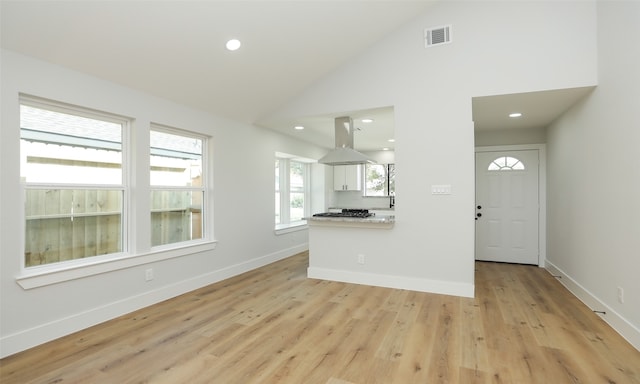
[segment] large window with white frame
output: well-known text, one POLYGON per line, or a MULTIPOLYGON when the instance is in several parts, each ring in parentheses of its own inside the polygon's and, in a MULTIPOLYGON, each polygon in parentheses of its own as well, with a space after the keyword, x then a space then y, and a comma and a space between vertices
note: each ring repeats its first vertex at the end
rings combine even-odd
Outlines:
POLYGON ((150 216, 151 234, 151 246, 155 247, 204 239, 205 218, 204 211, 207 208, 205 204, 206 184, 204 168, 207 143, 206 138, 200 135, 157 125, 153 125, 150 134, 150 174, 151 194, 150 198, 151 212, 150 216))
POLYGON ((118 116, 30 97, 22 96, 20 100, 20 113, 21 153, 20 170, 23 183, 25 204, 24 265, 27 268, 126 252, 126 227, 128 187, 126 181, 127 158, 125 149, 127 144, 128 119, 118 116))
POLYGON ((275 161, 275 224, 277 229, 299 226, 307 224, 304 218, 310 214, 310 199, 309 162, 305 159, 293 157, 285 154, 277 154, 275 161))

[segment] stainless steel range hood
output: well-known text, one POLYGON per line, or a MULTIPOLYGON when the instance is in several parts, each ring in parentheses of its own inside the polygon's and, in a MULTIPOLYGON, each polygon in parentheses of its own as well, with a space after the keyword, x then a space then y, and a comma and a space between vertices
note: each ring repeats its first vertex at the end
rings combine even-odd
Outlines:
POLYGON ((344 165, 363 164, 367 163, 371 164, 376 163, 367 156, 353 149, 354 128, 352 119, 349 117, 339 117, 335 119, 335 148, 317 161, 320 163, 330 165, 344 165))

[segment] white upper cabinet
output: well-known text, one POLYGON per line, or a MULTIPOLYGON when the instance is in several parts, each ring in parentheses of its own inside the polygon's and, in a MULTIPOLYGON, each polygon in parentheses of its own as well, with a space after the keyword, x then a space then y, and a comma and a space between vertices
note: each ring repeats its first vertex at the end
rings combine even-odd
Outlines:
POLYGON ((334 190, 339 191, 360 191, 362 188, 362 165, 339 165, 333 167, 334 177, 334 190))

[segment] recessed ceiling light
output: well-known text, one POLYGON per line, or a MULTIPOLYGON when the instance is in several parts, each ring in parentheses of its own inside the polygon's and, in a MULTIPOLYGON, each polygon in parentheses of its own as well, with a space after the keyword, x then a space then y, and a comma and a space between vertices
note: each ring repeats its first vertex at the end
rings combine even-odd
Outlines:
POLYGON ((361 120, 364 123, 370 123, 374 121, 374 120, 369 118, 365 118, 361 120))
POLYGON ((295 128, 293 129, 298 130, 304 130, 304 126, 298 125, 293 127, 295 128))
POLYGON ((236 39, 232 39, 226 42, 226 48, 231 51, 234 51, 240 48, 241 44, 242 43, 238 40, 236 39))
POLYGON ((516 112, 517 113, 513 113, 509 114, 509 117, 514 118, 523 116, 522 115, 522 113, 516 112))
POLYGON ((391 138, 393 139, 388 139, 388 142, 393 142, 391 143, 395 142, 395 139, 391 138))
POLYGON ((386 147, 385 147, 381 149, 384 151, 388 151, 390 149, 386 147))

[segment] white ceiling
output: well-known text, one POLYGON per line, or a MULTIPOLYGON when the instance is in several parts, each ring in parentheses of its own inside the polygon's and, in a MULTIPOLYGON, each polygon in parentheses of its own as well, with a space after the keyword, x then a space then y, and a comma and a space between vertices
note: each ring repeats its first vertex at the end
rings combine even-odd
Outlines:
POLYGON ((594 87, 581 87, 579 88, 561 89, 513 94, 477 97, 472 98, 473 119, 476 131, 536 128, 543 128, 547 126, 587 94, 592 91, 594 87), (511 119, 508 115, 515 112, 523 113, 521 117, 511 119))
MULTIPOLYGON (((428 10, 437 1, 381 1, 377 0, 321 1, 230 1, 100 1, 96 0, 74 1, 45 0, 41 1, 1 0, 1 47, 83 72, 138 90, 242 122, 255 124, 294 98, 308 86, 413 18, 428 10), (243 47, 233 53, 223 47, 229 38, 240 38, 243 47)), ((333 118, 347 114, 355 121, 355 147, 360 150, 374 150, 394 145, 387 140, 394 135, 392 107, 363 111, 350 111, 280 123, 269 128, 328 147, 333 146, 333 118), (363 124, 358 120, 363 117, 372 117, 375 123, 363 124), (302 132, 291 129, 296 123, 306 127, 302 132)), ((476 129, 501 127, 506 106, 517 106, 526 114, 519 124, 540 126, 541 122, 548 122, 577 100, 578 92, 556 93, 555 101, 540 93, 523 96, 497 96, 473 99, 476 129)))
POLYGON ((391 150, 395 149, 395 143, 388 140, 394 140, 394 132, 395 128, 393 106, 353 111, 343 111, 321 116, 305 117, 292 119, 277 126, 269 125, 268 128, 329 148, 335 146, 335 117, 348 116, 353 119, 354 133, 354 148, 360 151, 378 151, 385 148, 391 150), (306 128, 302 131, 297 131, 293 129, 297 124, 306 128), (364 118, 373 119, 371 123, 361 122, 364 118))
POLYGON ((284 104, 312 83, 427 9, 434 1, 308 1, 304 0, 292 1, 179 1, 13 1, 1 0, 1 19, 2 47, 107 79, 137 89, 239 121, 253 123, 284 104), (233 53, 225 49, 225 42, 231 38, 241 39, 242 47, 233 53))

